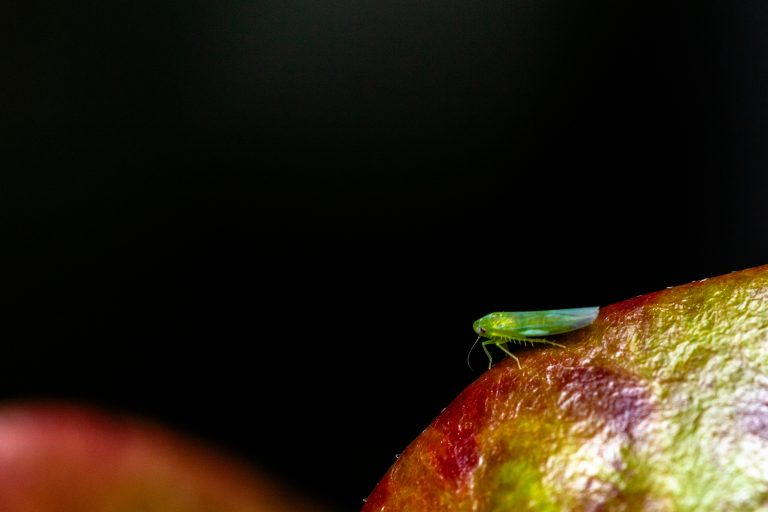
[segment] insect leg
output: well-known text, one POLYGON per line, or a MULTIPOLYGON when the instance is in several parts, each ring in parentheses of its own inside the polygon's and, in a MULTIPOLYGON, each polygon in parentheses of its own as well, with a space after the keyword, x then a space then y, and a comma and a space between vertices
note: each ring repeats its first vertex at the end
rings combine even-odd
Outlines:
POLYGON ((555 342, 542 338, 516 337, 518 338, 511 338, 510 341, 526 346, 527 343, 530 343, 532 347, 537 343, 546 344, 562 348, 566 348, 565 346, 555 342))
POLYGON ((525 346, 526 339, 521 337, 508 337, 504 339, 507 342, 514 343, 516 344, 525 346))
POLYGON ((491 339, 485 341, 481 344, 483 349, 489 360, 489 364, 488 368, 491 369, 493 361, 492 357, 487 347, 488 344, 496 343, 491 339))
POLYGON ((543 338, 538 338, 534 339, 527 339, 532 342, 542 343, 562 348, 567 348, 563 345, 543 338))
POLYGON ((503 340, 488 340, 494 343, 497 347, 515 360, 517 364, 519 369, 521 369, 521 367, 519 359, 511 352, 505 347, 507 342, 503 340))

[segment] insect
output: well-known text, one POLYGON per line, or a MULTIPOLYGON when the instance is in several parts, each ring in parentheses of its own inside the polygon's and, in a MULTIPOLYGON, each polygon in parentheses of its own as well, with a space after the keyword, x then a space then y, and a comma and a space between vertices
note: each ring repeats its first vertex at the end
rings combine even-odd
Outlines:
POLYGON ((508 343, 530 344, 539 343, 547 344, 564 348, 563 345, 538 337, 563 333, 573 331, 587 326, 594 322, 599 312, 599 307, 587 307, 567 309, 520 312, 499 312, 491 313, 474 322, 473 329, 478 336, 467 357, 467 362, 469 366, 469 356, 474 348, 481 338, 487 338, 481 344, 489 360, 489 370, 492 366, 493 360, 487 346, 494 345, 515 360, 520 369, 519 359, 508 350, 508 343))

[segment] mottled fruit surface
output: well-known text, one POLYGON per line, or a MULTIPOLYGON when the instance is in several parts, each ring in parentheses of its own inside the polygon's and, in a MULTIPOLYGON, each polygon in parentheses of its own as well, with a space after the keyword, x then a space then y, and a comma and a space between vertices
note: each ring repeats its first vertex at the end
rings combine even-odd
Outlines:
POLYGON ((499 363, 462 392, 407 449, 378 484, 363 507, 363 511, 484 511, 549 510, 747 511, 768 509, 768 265, 653 293, 602 308, 596 322, 587 328, 554 338, 568 348, 544 347, 519 352, 522 370, 510 358, 499 363))

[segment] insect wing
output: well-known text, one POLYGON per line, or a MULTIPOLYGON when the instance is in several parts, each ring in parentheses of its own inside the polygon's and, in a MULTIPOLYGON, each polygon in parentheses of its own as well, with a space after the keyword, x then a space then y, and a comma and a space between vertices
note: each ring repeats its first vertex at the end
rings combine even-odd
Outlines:
POLYGON ((593 323, 597 316, 599 311, 599 307, 590 307, 586 308, 578 308, 555 310, 524 312, 513 313, 519 316, 518 333, 523 336, 545 336, 568 332, 582 328, 593 323))

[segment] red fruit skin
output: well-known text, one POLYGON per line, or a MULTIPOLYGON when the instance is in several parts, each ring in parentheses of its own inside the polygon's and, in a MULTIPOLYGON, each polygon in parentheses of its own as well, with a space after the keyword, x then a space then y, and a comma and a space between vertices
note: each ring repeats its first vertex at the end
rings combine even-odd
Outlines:
POLYGON ((238 461, 155 425, 73 405, 51 404, 19 404, 0 407, 0 512, 264 512, 271 511, 297 512, 322 510, 238 461))

